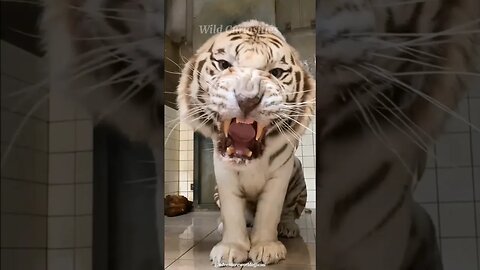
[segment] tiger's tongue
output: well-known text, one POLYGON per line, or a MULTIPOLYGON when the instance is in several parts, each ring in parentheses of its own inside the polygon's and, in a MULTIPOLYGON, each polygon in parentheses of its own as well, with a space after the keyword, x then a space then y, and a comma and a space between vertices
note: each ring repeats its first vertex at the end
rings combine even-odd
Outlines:
POLYGON ((233 146, 235 149, 235 155, 245 156, 251 141, 255 138, 256 132, 253 125, 241 123, 237 123, 233 122, 230 126, 228 133, 233 142, 233 146))

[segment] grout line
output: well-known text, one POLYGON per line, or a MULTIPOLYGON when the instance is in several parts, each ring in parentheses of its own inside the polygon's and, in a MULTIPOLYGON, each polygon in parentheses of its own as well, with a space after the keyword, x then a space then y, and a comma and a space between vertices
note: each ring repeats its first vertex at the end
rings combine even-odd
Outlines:
POLYGON ((213 229, 213 230, 204 237, 196 242, 194 240, 192 247, 191 247, 183 253, 178 257, 172 261, 170 265, 164 268, 166 269, 174 263, 179 260, 187 253, 195 247, 202 241, 212 234, 214 231, 215 233, 216 228, 213 229))
POLYGON ((443 201, 436 201, 438 202, 432 201, 426 201, 424 202, 420 201, 416 201, 417 203, 422 205, 425 204, 430 204, 428 205, 435 204, 457 204, 472 203, 477 202, 479 201, 475 199, 471 199, 472 200, 461 200, 443 201))
MULTIPOLYGON (((76 169, 77 163, 77 153, 73 154, 73 211, 74 215, 73 222, 73 236, 74 240, 73 245, 74 246, 73 253, 73 269, 77 268, 76 267, 76 260, 77 236, 77 215, 76 217, 77 209, 76 201, 77 181, 76 177, 77 167, 76 169)), ((77 150, 77 131, 78 133, 77 127, 78 121, 74 119, 73 127, 74 125, 74 149, 77 150)), ((76 116, 76 109, 74 112, 75 118, 76 116)), ((92 236, 93 234, 93 228, 92 230, 92 236)))
MULTIPOLYGON (((47 180, 46 182, 42 182, 26 179, 22 179, 14 178, 6 176, 1 176, 1 180, 6 180, 20 182, 32 184, 44 185, 48 186, 48 179, 47 180)), ((48 176, 46 177, 48 178, 48 176)))
MULTIPOLYGON (((439 239, 438 241, 438 245, 440 254, 442 254, 442 244, 441 237, 442 239, 441 229, 441 225, 440 206, 439 202, 440 198, 439 190, 438 175, 438 160, 434 159, 435 182, 436 190, 437 201, 436 203, 437 215, 437 219, 438 229, 437 227, 438 232, 436 232, 435 237, 435 238, 439 239)), ((437 146, 438 145, 434 144, 433 149, 434 155, 437 156, 437 146)))
POLYGON ((49 154, 65 154, 69 153, 67 154, 84 153, 90 153, 94 151, 93 148, 92 149, 82 150, 76 150, 60 151, 50 151, 49 154))
POLYGON ((446 240, 451 239, 476 239, 480 238, 474 235, 472 236, 444 236, 439 238, 442 239, 448 239, 446 240))
POLYGON ((1 214, 1 215, 18 216, 22 216, 39 217, 37 218, 43 217, 47 218, 48 216, 48 211, 47 214, 41 214, 31 213, 13 212, 6 212, 2 211, 1 214))
MULTIPOLYGON (((10 79, 13 79, 23 84, 27 84, 26 86, 22 86, 22 88, 15 90, 21 90, 25 88, 28 88, 35 85, 40 83, 39 79, 38 78, 34 80, 30 81, 27 80, 16 76, 16 74, 12 74, 4 72, 1 72, 1 75, 8 77, 10 77, 10 79)), ((36 87, 38 88, 47 91, 48 89, 49 91, 48 86, 42 86, 40 87, 36 87)))
MULTIPOLYGON (((6 112, 20 116, 25 117, 27 113, 24 113, 20 111, 16 111, 10 108, 6 107, 2 105, 1 107, 1 111, 4 112, 6 112)), ((28 117, 31 119, 29 120, 33 120, 41 122, 48 125, 48 120, 44 119, 43 119, 40 117, 32 115, 32 116, 28 117)))
POLYGON ((46 251, 46 248, 44 247, 3 247, 3 245, 0 249, 3 250, 35 250, 46 251))
MULTIPOLYGON (((36 148, 28 146, 22 145, 24 144, 18 144, 18 142, 17 142, 13 144, 13 149, 18 148, 25 150, 29 150, 33 152, 42 153, 48 154, 49 153, 48 149, 44 149, 36 148)), ((10 141, 1 140, 0 143, 6 145, 10 144, 10 141)), ((48 143, 48 138, 47 140, 47 145, 48 143)))

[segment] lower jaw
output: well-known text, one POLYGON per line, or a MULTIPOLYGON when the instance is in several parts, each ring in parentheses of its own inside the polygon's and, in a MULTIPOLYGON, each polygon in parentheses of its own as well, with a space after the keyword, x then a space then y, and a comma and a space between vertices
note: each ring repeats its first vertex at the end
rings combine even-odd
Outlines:
POLYGON ((224 153, 217 152, 218 154, 224 162, 226 162, 232 165, 242 166, 247 165, 259 159, 261 157, 252 158, 234 157, 236 156, 231 157, 224 153))

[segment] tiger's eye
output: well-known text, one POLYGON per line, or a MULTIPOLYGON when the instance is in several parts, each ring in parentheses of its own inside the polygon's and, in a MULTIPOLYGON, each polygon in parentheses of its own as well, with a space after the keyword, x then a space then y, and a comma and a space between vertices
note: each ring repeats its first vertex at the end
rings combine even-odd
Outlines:
POLYGON ((278 78, 282 75, 284 71, 280 68, 275 68, 271 70, 270 69, 270 73, 274 76, 278 78))
POLYGON ((221 69, 222 70, 226 69, 232 66, 228 61, 224 60, 219 60, 218 62, 221 69))

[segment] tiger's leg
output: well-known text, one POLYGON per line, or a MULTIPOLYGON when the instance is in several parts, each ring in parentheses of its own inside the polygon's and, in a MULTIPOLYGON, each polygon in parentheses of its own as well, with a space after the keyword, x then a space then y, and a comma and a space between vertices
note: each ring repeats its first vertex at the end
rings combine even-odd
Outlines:
MULTIPOLYGON (((255 205, 251 205, 251 203, 247 203, 247 206, 245 210, 245 215, 246 223, 247 227, 253 227, 255 209, 255 205)), ((214 200, 219 209, 221 208, 220 198, 219 195, 218 190, 218 186, 215 186, 214 191, 214 200)), ((223 221, 221 215, 217 220, 218 225, 217 226, 217 231, 221 234, 223 234, 223 221)))
POLYGON ((282 211, 284 201, 291 173, 293 159, 290 163, 277 170, 274 176, 266 182, 257 204, 257 210, 255 214, 255 219, 250 238, 252 246, 248 256, 255 262, 262 262, 266 264, 275 263, 285 258, 287 252, 285 246, 277 239, 277 227, 279 223, 282 211))
POLYGON ((442 261, 438 245, 434 226, 430 216, 428 214, 421 206, 416 203, 413 203, 414 210, 412 214, 413 215, 409 238, 409 242, 405 258, 401 270, 442 270, 443 268, 442 261))
POLYGON ((293 212, 287 212, 289 213, 282 214, 277 230, 278 232, 278 236, 283 237, 289 238, 293 238, 298 236, 300 231, 298 224, 295 222, 295 218, 293 214, 293 212))
POLYGON ((307 196, 306 184, 304 179, 303 170, 300 161, 296 158, 292 175, 288 187, 286 194, 281 217, 278 226, 278 235, 282 237, 292 238, 298 236, 300 231, 298 224, 294 221, 299 218, 305 208, 307 196))
MULTIPOLYGON (((223 232, 221 241, 213 247, 210 253, 210 258, 214 264, 225 263, 239 263, 248 260, 248 252, 250 248, 250 241, 248 236, 245 217, 237 213, 245 212, 246 204, 245 198, 240 195, 238 191, 240 190, 236 173, 221 165, 224 164, 214 164, 219 196, 221 208, 220 209, 222 222, 223 232)), ((214 163, 218 160, 214 158, 214 163)))

